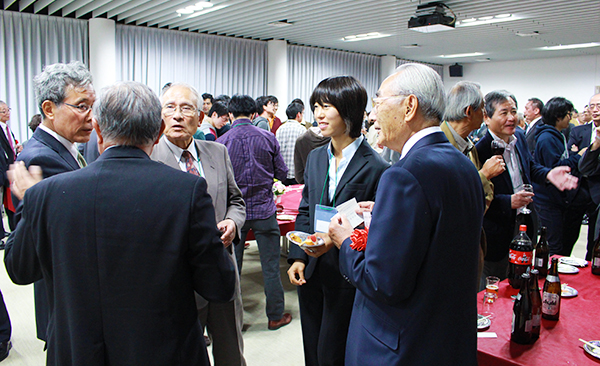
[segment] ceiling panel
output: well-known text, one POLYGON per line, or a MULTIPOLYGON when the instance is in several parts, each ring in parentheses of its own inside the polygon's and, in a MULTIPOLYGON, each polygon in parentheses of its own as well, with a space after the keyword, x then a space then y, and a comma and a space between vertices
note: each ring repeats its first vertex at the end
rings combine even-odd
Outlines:
POLYGON ((459 20, 509 13, 524 17, 520 20, 469 27, 460 27, 446 32, 423 34, 408 29, 407 24, 419 5, 428 2, 416 0, 303 0, 212 0, 213 6, 223 8, 198 16, 178 15, 175 10, 194 4, 198 1, 178 0, 54 0, 4 0, 4 10, 31 12, 88 19, 92 17, 110 18, 121 24, 157 27, 264 40, 285 39, 291 43, 379 55, 389 55, 426 62, 442 64, 475 62, 474 58, 442 59, 439 55, 478 52, 485 54, 479 57, 497 61, 581 55, 600 55, 600 47, 575 50, 553 51, 538 51, 539 47, 564 44, 600 42, 600 0, 447 0, 443 2, 452 10, 459 20), (341 37, 368 32, 388 33, 391 37, 357 42, 342 42, 341 37), (268 23, 285 19, 294 25, 283 28, 272 27, 268 23), (531 37, 519 37, 518 33, 532 33, 536 31, 540 33, 531 37), (416 43, 419 48, 402 48, 416 43))

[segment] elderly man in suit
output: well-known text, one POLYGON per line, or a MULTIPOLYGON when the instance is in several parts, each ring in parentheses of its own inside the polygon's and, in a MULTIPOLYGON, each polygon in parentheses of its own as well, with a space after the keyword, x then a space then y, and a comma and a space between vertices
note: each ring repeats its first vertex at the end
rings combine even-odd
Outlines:
MULTIPOLYGON (((38 106, 43 116, 43 120, 29 141, 26 148, 19 155, 17 160, 24 162, 27 167, 33 165, 42 167, 44 179, 57 174, 79 169, 87 164, 77 149, 75 143, 84 143, 89 140, 92 129, 92 118, 91 109, 96 97, 92 82, 92 75, 81 62, 72 62, 68 64, 58 63, 45 67, 42 73, 34 77, 34 85, 38 106)), ((47 340, 46 329, 48 325, 48 300, 44 280, 34 283, 37 335, 43 341, 47 340)))
MULTIPOLYGON (((488 129, 485 136, 480 139, 476 146, 480 159, 486 160, 492 157, 491 143, 495 140, 506 148, 502 156, 506 164, 506 171, 491 180, 494 185, 494 199, 485 215, 483 224, 487 239, 487 248, 482 279, 488 276, 496 276, 502 279, 507 277, 509 245, 515 234, 515 224, 517 217, 517 209, 532 203, 534 194, 523 189, 523 184, 530 184, 534 182, 544 185, 548 180, 560 190, 571 189, 577 187, 577 179, 569 174, 570 168, 566 166, 561 166, 551 169, 536 163, 529 152, 525 135, 516 127, 517 121, 517 109, 516 98, 509 92, 502 90, 489 92, 485 97, 485 119, 488 129)), ((529 218, 528 228, 536 223, 536 218, 529 218)), ((479 288, 484 287, 483 282, 479 288)))
POLYGON ((481 227, 485 204, 481 181, 476 168, 468 159, 449 143, 439 126, 443 116, 446 97, 441 79, 437 73, 425 65, 405 64, 383 82, 374 101, 374 109, 381 127, 379 143, 401 153, 400 160, 383 173, 379 185, 366 247, 363 252, 351 238, 352 228, 345 216, 335 216, 329 226, 329 235, 340 250, 339 260, 341 272, 357 289, 346 347, 346 365, 428 365, 437 364, 476 365, 476 322, 477 264, 481 227), (435 339, 435 353, 430 350, 428 339, 435 339))
MULTIPOLYGON (((163 163, 175 169, 202 176, 206 179, 209 193, 213 201, 217 224, 222 233, 221 239, 234 264, 235 258, 232 242, 239 242, 241 229, 245 221, 245 204, 234 177, 233 170, 226 147, 215 142, 194 140, 193 135, 196 131, 198 124, 201 99, 197 91, 191 86, 184 84, 173 84, 162 94, 161 99, 163 120, 165 124, 165 132, 151 155, 152 159, 163 163)), ((234 299, 228 303, 208 302, 200 296, 195 295, 202 325, 206 325, 213 340, 213 354, 215 365, 244 365, 242 332, 243 322, 243 310, 239 280, 236 270, 236 287, 234 299)))
MULTIPOLYGON (((48 330, 47 365, 210 365, 194 302, 194 290, 210 301, 230 301, 235 285, 235 268, 221 241, 214 211, 205 180, 152 161, 149 156, 163 129, 160 102, 150 88, 135 82, 125 82, 104 89, 96 105, 94 127, 98 135, 100 158, 87 168, 44 179, 27 190, 17 213, 21 218, 7 245, 5 262, 9 276, 16 284, 26 284, 42 279, 47 282, 51 314, 48 330)), ((22 163, 16 173, 15 187, 20 191, 20 176, 25 169, 22 163)))

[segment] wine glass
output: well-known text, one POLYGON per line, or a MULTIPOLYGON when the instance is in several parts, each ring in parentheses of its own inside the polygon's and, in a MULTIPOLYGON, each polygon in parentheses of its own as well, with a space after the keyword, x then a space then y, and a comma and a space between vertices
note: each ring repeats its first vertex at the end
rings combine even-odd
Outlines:
POLYGON ((491 145, 491 149, 492 155, 503 155, 503 154, 505 150, 505 146, 504 142, 496 140, 492 140, 491 145))
MULTIPOLYGON (((520 191, 523 191, 533 193, 533 186, 530 184, 523 184, 520 191)), ((518 213, 529 214, 531 214, 531 210, 529 208, 528 210, 528 205, 526 205, 524 206, 519 208, 518 213)))

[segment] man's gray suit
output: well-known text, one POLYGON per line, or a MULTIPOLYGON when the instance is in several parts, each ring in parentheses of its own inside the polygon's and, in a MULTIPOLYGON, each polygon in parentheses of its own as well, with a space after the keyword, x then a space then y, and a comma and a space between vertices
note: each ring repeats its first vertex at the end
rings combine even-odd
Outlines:
MULTIPOLYGON (((207 141, 193 140, 208 186, 208 192, 213 201, 217 223, 225 219, 230 219, 235 222, 237 231, 234 244, 240 240, 241 229, 245 221, 245 204, 241 192, 237 186, 229 156, 225 146, 217 143, 207 141)), ((243 308, 238 274, 236 278, 236 289, 234 299, 227 303, 209 303, 196 293, 196 301, 202 324, 207 326, 213 339, 213 354, 215 361, 215 365, 246 365, 243 355, 243 341, 241 332, 243 324, 243 308)), ((154 148, 151 158, 178 170, 182 170, 167 142, 164 134, 154 148)), ((226 249, 235 264, 236 260, 233 250, 233 244, 226 249)))

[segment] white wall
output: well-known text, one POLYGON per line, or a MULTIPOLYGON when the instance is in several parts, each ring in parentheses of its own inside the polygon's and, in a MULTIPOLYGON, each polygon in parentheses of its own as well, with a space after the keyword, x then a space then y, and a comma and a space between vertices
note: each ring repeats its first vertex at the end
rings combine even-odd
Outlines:
POLYGON ((600 85, 600 55, 595 56, 584 56, 528 60, 463 64, 463 77, 449 77, 448 65, 444 67, 444 81, 447 91, 458 81, 465 80, 481 83, 483 94, 498 89, 505 89, 513 93, 517 98, 519 112, 522 112, 528 98, 537 97, 545 102, 555 96, 562 96, 572 101, 576 109, 581 110, 588 103, 590 98, 595 92, 595 87, 600 85))

